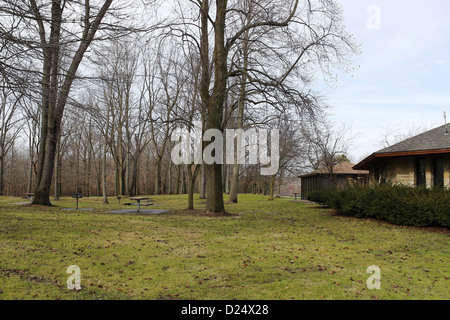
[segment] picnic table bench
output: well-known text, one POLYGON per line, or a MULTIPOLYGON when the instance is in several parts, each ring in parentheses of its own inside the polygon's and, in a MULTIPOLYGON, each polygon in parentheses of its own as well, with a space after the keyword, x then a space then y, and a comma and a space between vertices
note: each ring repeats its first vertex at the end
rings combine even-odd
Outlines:
POLYGON ((31 201, 33 201, 34 195, 34 193, 24 193, 24 194, 23 198, 27 199, 31 199, 31 201))

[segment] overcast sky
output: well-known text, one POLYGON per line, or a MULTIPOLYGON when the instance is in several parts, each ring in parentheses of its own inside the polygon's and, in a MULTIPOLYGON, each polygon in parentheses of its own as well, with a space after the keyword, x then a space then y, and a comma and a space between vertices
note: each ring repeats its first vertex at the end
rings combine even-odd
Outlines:
POLYGON ((331 111, 333 120, 351 127, 352 133, 359 135, 353 142, 350 154, 351 160, 356 163, 364 157, 382 148, 379 143, 387 126, 398 129, 399 133, 405 132, 414 127, 422 127, 433 128, 444 124, 443 112, 447 111, 450 120, 450 21, 448 16, 450 9, 450 0, 386 0, 382 1, 372 0, 337 0, 342 3, 348 32, 354 35, 362 47, 362 52, 355 65, 360 67, 349 74, 340 75, 337 85, 326 92, 329 104, 333 107, 331 111))

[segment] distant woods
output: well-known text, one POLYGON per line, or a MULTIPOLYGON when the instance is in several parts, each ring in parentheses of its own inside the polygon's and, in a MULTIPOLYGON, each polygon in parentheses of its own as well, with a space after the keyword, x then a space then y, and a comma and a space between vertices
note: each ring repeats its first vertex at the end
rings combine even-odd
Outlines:
POLYGON ((0 9, 0 195, 19 196, 26 192, 34 192, 34 204, 50 205, 51 200, 77 192, 89 196, 101 196, 106 204, 111 196, 130 196, 142 194, 188 194, 188 208, 193 208, 193 194, 198 193, 206 199, 205 212, 224 212, 224 202, 238 202, 238 192, 266 194, 269 200, 281 192, 279 187, 323 160, 324 155, 346 152, 341 148, 346 144, 339 140, 339 151, 330 140, 333 135, 325 113, 326 106, 322 98, 313 88, 317 75, 332 79, 335 69, 348 70, 358 47, 342 25, 340 7, 332 0, 301 1, 261 0, 234 1, 124 1, 22 1, 6 0, 0 9), (177 128, 193 129, 195 123, 200 123, 202 133, 208 129, 280 129, 280 151, 279 170, 273 176, 261 176, 258 164, 211 164, 173 164, 171 154, 175 142, 170 138, 177 128), (336 148, 329 153, 323 148, 336 148))

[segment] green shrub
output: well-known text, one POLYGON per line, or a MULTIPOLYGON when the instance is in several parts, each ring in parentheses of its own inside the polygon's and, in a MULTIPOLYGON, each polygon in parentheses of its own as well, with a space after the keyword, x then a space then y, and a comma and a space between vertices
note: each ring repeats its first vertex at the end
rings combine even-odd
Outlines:
POLYGON ((335 203, 339 198, 339 191, 336 189, 325 189, 323 190, 313 191, 309 193, 308 198, 309 201, 312 201, 322 205, 330 207, 334 207, 339 204, 335 203))
POLYGON ((325 205, 325 198, 326 190, 316 190, 318 191, 313 191, 308 194, 308 196, 307 200, 318 203, 318 204, 325 205))
POLYGON ((450 228, 450 191, 442 188, 427 189, 423 187, 416 188, 400 185, 379 184, 371 187, 365 186, 358 186, 341 189, 329 189, 320 191, 316 191, 310 194, 310 200, 335 209, 344 215, 353 216, 359 218, 373 218, 390 222, 399 225, 405 225, 421 227, 434 226, 450 228))

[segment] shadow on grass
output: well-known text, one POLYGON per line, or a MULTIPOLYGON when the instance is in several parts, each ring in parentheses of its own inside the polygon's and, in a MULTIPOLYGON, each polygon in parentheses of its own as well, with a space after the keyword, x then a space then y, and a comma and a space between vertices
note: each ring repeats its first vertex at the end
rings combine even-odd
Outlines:
POLYGON ((445 228, 437 227, 418 227, 403 225, 397 225, 388 221, 372 218, 360 218, 349 215, 342 214, 342 213, 335 209, 329 208, 331 207, 318 205, 316 206, 307 207, 311 209, 322 210, 329 210, 328 215, 335 217, 340 217, 349 219, 369 221, 388 226, 417 230, 421 230, 431 232, 442 234, 450 236, 450 230, 445 228))

